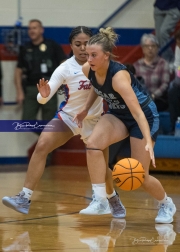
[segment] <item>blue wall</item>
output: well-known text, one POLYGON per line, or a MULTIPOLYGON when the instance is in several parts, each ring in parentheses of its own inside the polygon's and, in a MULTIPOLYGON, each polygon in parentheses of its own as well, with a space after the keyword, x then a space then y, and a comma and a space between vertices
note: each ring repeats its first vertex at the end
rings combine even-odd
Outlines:
MULTIPOLYGON (((143 34, 146 33, 150 33, 154 30, 152 29, 138 29, 122 28, 120 29, 115 29, 116 33, 120 35, 117 45, 137 45, 140 43, 140 39, 143 34)), ((74 27, 45 27, 45 34, 44 32, 45 37, 50 38, 56 41, 57 43, 62 44, 69 44, 68 38, 71 31, 74 27)), ((6 34, 8 29, 9 30, 16 28, 14 27, 4 26, 3 28, 1 25, 0 30, 0 34, 2 34, 2 36, 0 36, 0 44, 3 44, 5 41, 3 34, 6 34)), ((23 41, 27 41, 28 40, 27 31, 27 27, 23 27, 22 29, 23 37, 23 41)))

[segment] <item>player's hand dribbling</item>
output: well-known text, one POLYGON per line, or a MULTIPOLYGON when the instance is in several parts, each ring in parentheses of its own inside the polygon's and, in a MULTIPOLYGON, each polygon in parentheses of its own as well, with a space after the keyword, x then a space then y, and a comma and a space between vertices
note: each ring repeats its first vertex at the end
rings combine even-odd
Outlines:
POLYGON ((48 80, 46 80, 43 78, 41 79, 40 79, 38 84, 37 85, 38 90, 42 97, 45 98, 49 96, 50 95, 50 91, 51 91, 50 87, 48 83, 48 80))
POLYGON ((145 150, 149 152, 153 167, 156 168, 155 160, 153 148, 152 144, 148 144, 148 142, 145 147, 145 150))
POLYGON ((84 110, 80 112, 81 113, 76 114, 74 118, 73 117, 73 121, 75 121, 79 128, 82 128, 82 123, 85 117, 87 116, 88 112, 89 111, 84 110))

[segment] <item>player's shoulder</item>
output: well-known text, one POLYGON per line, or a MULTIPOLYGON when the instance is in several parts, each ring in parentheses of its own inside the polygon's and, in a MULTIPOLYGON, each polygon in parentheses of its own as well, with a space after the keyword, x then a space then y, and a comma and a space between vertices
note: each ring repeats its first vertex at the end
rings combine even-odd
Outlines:
POLYGON ((74 56, 71 57, 62 63, 62 64, 67 66, 73 70, 71 71, 77 71, 75 70, 80 71, 81 70, 82 72, 82 66, 77 63, 77 61, 76 61, 74 56))
POLYGON ((82 71, 87 78, 89 75, 90 67, 87 61, 82 67, 82 71))
POLYGON ((110 60, 110 64, 109 67, 112 68, 118 68, 124 70, 122 69, 126 69, 126 66, 121 63, 121 62, 113 60, 110 60))
POLYGON ((67 59, 59 65, 62 67, 66 67, 69 68, 76 65, 76 63, 73 56, 72 57, 67 59))
POLYGON ((121 63, 116 61, 112 61, 111 59, 109 66, 109 70, 107 74, 108 74, 108 76, 112 78, 113 77, 116 75, 116 76, 118 75, 116 74, 121 75, 122 70, 127 70, 127 67, 121 63))
POLYGON ((67 59, 62 63, 58 66, 57 71, 59 72, 63 72, 64 74, 67 73, 69 75, 73 75, 74 71, 76 73, 82 71, 81 67, 78 65, 73 56, 71 58, 67 59))

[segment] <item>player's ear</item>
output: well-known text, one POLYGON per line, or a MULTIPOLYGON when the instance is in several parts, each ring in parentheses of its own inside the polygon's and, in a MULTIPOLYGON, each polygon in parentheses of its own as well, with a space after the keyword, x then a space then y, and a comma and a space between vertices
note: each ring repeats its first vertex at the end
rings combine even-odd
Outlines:
POLYGON ((110 52, 106 52, 105 54, 105 58, 106 60, 110 58, 110 52))

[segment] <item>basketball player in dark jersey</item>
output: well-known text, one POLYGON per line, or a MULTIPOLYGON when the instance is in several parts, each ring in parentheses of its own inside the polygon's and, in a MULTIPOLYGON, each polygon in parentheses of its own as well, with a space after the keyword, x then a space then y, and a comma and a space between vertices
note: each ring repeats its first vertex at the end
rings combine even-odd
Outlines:
MULTIPOLYGON (((151 160, 155 168, 155 161, 153 148, 155 143, 159 126, 159 118, 156 106, 149 96, 145 92, 135 77, 129 72, 125 66, 117 62, 111 60, 113 55, 112 52, 118 36, 110 27, 105 29, 101 28, 99 33, 91 37, 87 44, 86 50, 87 52, 87 63, 84 64, 83 69, 84 74, 88 77, 94 87, 91 91, 84 107, 74 118, 79 127, 82 127, 83 120, 86 116, 95 99, 100 96, 108 102, 109 106, 109 111, 99 120, 87 142, 87 161, 91 179, 92 185, 96 198, 104 202, 106 198, 105 180, 108 167, 103 151, 110 145, 124 139, 130 135, 131 157, 141 162, 145 170, 145 180, 142 186, 144 190, 159 202, 159 210, 154 222, 158 223, 171 223, 173 220, 173 216, 176 212, 176 208, 171 198, 167 196, 160 182, 156 178, 149 175, 149 167, 151 160)), ((125 209, 121 203, 115 189, 108 197, 111 210, 114 217, 122 218, 126 214, 125 209)))

